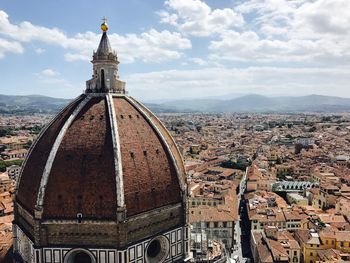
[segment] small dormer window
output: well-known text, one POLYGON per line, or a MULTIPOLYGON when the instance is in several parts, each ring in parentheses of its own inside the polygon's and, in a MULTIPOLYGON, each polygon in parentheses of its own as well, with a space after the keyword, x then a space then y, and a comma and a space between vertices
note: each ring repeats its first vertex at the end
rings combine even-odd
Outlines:
POLYGON ((77 213, 77 217, 78 223, 81 223, 83 218, 83 217, 82 213, 77 213))

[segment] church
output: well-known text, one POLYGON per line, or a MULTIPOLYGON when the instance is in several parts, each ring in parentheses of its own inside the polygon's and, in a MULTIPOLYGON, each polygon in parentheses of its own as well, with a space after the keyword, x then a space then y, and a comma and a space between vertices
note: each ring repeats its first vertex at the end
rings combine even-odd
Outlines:
POLYGON ((86 90, 55 116, 40 134, 32 147, 24 164, 16 186, 15 208, 15 217, 13 225, 15 262, 49 263, 120 263, 133 262, 137 263, 184 262, 189 260, 189 238, 187 206, 187 190, 185 170, 182 158, 173 138, 158 118, 138 101, 127 94, 124 82, 118 78, 118 56, 112 49, 107 35, 108 27, 105 20, 101 26, 102 36, 97 50, 93 54, 93 71, 92 78, 86 82, 86 90))

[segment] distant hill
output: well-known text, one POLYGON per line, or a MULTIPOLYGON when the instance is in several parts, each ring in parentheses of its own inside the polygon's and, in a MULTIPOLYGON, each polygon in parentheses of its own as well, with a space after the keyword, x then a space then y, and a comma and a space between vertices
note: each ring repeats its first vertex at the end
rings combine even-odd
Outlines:
POLYGON ((67 99, 54 98, 45 96, 37 95, 18 96, 8 95, 0 95, 0 113, 24 114, 39 113, 56 113, 66 105, 71 101, 67 99))
POLYGON ((289 96, 281 97, 269 97, 253 94, 251 95, 247 95, 232 99, 224 100, 212 99, 214 100, 200 100, 202 99, 194 100, 171 101, 161 104, 162 106, 175 108, 179 111, 185 109, 200 112, 346 112, 350 111, 350 99, 331 96, 313 95, 294 97, 289 96))
MULTIPOLYGON (((162 103, 145 103, 146 106, 156 113, 172 112, 263 112, 350 112, 350 99, 331 96, 312 95, 296 97, 287 96, 277 97, 269 97, 253 94, 235 98, 225 99, 211 98, 167 101, 162 103)), ((48 97, 39 95, 19 96, 0 95, 0 113, 24 114, 41 113, 48 113, 53 114, 57 112, 69 103, 70 99, 64 99, 48 97)))
POLYGON ((194 112, 191 110, 180 108, 173 107, 172 105, 164 105, 152 103, 143 103, 143 105, 144 105, 152 111, 152 112, 157 113, 176 113, 183 112, 181 113, 190 112, 194 112))
MULTIPOLYGON (((72 99, 67 99, 55 98, 46 96, 38 95, 28 95, 24 96, 10 95, 0 95, 0 114, 30 114, 39 113, 54 114, 58 112, 69 103, 72 99)), ((166 112, 169 113, 178 112, 177 109, 170 106, 159 105, 159 104, 146 103, 144 104, 153 111, 158 113, 162 113, 166 112)), ((180 110, 183 112, 186 110, 182 109, 180 110)))
POLYGON ((198 112, 207 111, 215 111, 215 108, 223 102, 223 100, 217 99, 189 99, 187 100, 178 100, 170 101, 159 104, 158 103, 158 107, 163 107, 170 108, 176 111, 185 112, 183 111, 191 112, 195 112, 200 111, 198 112))

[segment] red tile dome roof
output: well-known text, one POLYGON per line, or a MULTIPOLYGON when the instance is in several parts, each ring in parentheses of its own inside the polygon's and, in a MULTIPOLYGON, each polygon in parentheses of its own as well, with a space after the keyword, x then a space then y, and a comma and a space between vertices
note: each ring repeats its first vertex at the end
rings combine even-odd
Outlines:
POLYGON ((185 186, 185 174, 182 158, 170 134, 158 119, 145 107, 129 96, 124 94, 98 93, 88 93, 80 96, 58 114, 42 132, 32 148, 22 170, 17 190, 16 201, 30 213, 34 214, 36 210, 42 212, 42 219, 75 219, 78 213, 82 214, 85 219, 115 219, 118 207, 124 207, 128 217, 168 205, 182 203, 185 186))

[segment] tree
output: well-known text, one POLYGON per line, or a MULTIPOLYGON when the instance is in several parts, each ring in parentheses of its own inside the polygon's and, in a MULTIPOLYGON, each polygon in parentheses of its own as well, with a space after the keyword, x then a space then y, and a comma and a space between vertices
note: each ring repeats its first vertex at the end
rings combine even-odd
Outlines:
POLYGON ((289 139, 293 139, 293 136, 291 134, 287 134, 285 137, 289 139))
POLYGON ((220 165, 221 167, 226 168, 230 168, 234 169, 235 163, 231 160, 226 160, 228 161, 223 161, 220 165))
POLYGON ((29 149, 31 146, 33 142, 30 140, 26 142, 23 147, 26 149, 29 149))
POLYGON ((276 160, 276 164, 282 164, 282 158, 278 156, 276 160))
POLYGON ((314 126, 312 127, 307 131, 311 132, 315 132, 316 131, 316 127, 314 126))
POLYGON ((23 160, 16 160, 8 161, 0 160, 0 172, 5 172, 7 167, 14 165, 16 165, 21 166, 23 162, 23 160))
POLYGON ((42 128, 42 126, 35 125, 35 126, 30 129, 30 133, 35 134, 41 133, 40 132, 42 128))
POLYGON ((14 135, 14 133, 12 129, 10 128, 1 128, 0 131, 0 137, 2 137, 14 135))

